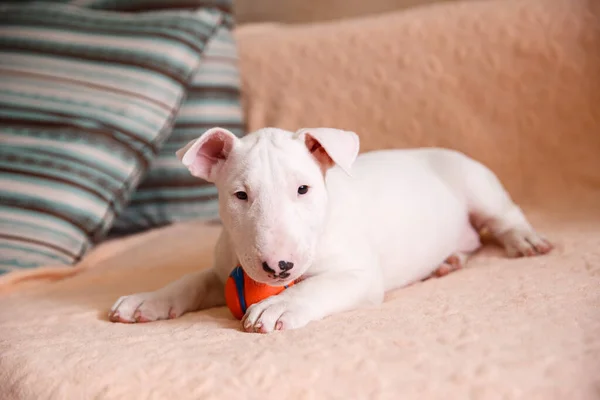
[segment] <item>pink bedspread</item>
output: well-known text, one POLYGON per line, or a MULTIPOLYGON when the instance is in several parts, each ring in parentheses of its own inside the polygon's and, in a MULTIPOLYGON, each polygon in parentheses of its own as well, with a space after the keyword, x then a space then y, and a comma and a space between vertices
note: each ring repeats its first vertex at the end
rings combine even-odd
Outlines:
POLYGON ((135 325, 112 324, 105 317, 110 306, 121 294, 154 289, 192 270, 209 267, 218 227, 191 222, 107 243, 99 247, 75 269, 43 269, 28 275, 3 277, 0 286, 0 399, 231 399, 312 399, 335 398, 386 399, 600 399, 600 50, 600 3, 586 0, 493 0, 482 2, 440 5, 360 20, 299 27, 246 27, 237 31, 250 129, 268 125, 294 129, 305 126, 327 125, 356 130, 361 136, 364 149, 437 145, 463 150, 494 168, 538 229, 558 245, 554 253, 541 258, 509 260, 494 246, 486 247, 464 270, 389 293, 383 306, 334 315, 300 330, 264 335, 243 333, 225 308, 189 314, 177 320, 135 325))

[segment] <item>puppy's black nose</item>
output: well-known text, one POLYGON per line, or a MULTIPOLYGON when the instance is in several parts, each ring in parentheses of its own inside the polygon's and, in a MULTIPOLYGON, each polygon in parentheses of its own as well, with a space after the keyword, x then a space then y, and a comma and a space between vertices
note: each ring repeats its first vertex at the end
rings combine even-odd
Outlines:
POLYGON ((275 271, 266 261, 262 263, 262 269, 269 274, 270 274, 277 278, 282 278, 284 279, 290 276, 289 270, 291 270, 294 266, 293 262, 283 261, 284 260, 278 262, 279 271, 275 271))
POLYGON ((278 265, 280 269, 281 270, 285 272, 291 270, 294 266, 293 262, 285 261, 281 260, 283 261, 279 261, 278 265))
POLYGON ((275 270, 270 267, 269 266, 267 262, 263 262, 262 265, 263 270, 268 273, 273 274, 275 274, 275 270))

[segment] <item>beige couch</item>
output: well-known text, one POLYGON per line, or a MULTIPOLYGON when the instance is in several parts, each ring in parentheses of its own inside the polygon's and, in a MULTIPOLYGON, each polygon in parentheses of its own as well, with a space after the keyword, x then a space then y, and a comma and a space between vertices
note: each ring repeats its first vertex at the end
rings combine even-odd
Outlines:
POLYGON ((323 0, 235 0, 234 5, 235 18, 238 24, 258 23, 267 22, 290 23, 296 24, 358 17, 395 11, 417 6, 428 5, 433 3, 453 0, 323 0))
POLYGON ((251 130, 268 125, 291 129, 324 125, 356 130, 360 135, 364 149, 439 145, 459 149, 482 161, 495 170, 536 226, 557 244, 551 256, 510 261, 492 244, 479 253, 464 270, 389 293, 383 306, 343 313, 311 324, 304 329, 267 335, 243 333, 225 308, 189 314, 178 320, 136 325, 112 324, 105 319, 108 308, 120 294, 154 289, 187 272, 210 266, 212 245, 220 228, 191 222, 103 244, 75 269, 42 269, 34 274, 2 280, 0 305, 0 399, 78 398, 267 399, 598 399, 600 395, 600 65, 600 3, 587 0, 492 0, 484 2, 442 4, 362 19, 302 26, 242 26, 238 31, 246 113, 251 130))

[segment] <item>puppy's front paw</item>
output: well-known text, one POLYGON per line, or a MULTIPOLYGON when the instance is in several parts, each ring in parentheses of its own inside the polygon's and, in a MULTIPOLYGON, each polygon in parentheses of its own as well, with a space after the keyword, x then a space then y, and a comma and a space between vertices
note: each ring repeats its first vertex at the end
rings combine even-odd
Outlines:
POLYGON ((248 309, 242 320, 242 325, 245 331, 249 332, 268 333, 277 330, 287 330, 296 329, 305 326, 310 320, 310 316, 307 309, 291 301, 280 295, 276 295, 268 298, 258 303, 251 305, 248 309))
POLYGON ((154 292, 148 292, 146 293, 140 293, 119 298, 112 307, 108 315, 110 321, 115 322, 128 323, 149 322, 159 320, 170 319, 175 318, 183 313, 176 308, 168 298, 161 296, 154 292))

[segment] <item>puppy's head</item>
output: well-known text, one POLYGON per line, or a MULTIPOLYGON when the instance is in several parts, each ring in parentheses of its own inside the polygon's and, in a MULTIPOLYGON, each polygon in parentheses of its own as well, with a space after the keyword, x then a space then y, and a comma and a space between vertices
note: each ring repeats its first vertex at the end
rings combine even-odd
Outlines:
POLYGON ((304 274, 313 261, 327 213, 327 193, 325 185, 325 176, 328 169, 336 165, 348 173, 358 153, 359 147, 358 136, 352 132, 326 128, 303 129, 295 133, 273 128, 262 129, 239 139, 223 128, 214 128, 207 131, 199 138, 178 151, 177 155, 193 176, 215 183, 218 189, 221 220, 230 237, 239 261, 248 275, 256 281, 275 286, 284 285, 304 274))

